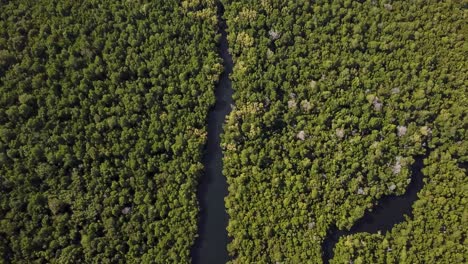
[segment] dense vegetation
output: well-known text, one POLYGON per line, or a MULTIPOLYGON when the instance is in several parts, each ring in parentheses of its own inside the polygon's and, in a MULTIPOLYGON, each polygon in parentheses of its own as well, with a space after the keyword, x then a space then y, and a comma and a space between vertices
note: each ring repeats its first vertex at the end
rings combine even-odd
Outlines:
POLYGON ((201 157, 206 135, 205 122, 207 111, 214 102, 214 85, 222 69, 216 47, 217 34, 216 9, 212 1, 0 1, 0 263, 188 263, 190 249, 196 235, 197 207, 195 192, 198 178, 202 173, 201 157))
MULTIPOLYGON (((321 246, 330 228, 348 229, 384 195, 404 193, 411 179, 411 166, 416 155, 427 155, 424 161, 425 185, 414 205, 413 215, 386 234, 361 233, 344 237, 337 243, 332 263, 468 263, 467 229, 468 97, 466 1, 311 0, 222 0, 229 31, 228 39, 235 64, 232 76, 236 105, 227 120, 223 137, 224 171, 230 185, 226 205, 230 218, 228 231, 233 240, 228 247, 234 263, 322 263, 321 246)), ((202 152, 206 136, 206 114, 214 102, 213 88, 222 69, 215 45, 218 40, 215 2, 211 0, 169 1, 22 1, 0 1, 0 263, 187 263, 190 259, 189 252, 197 232, 197 204, 195 192, 198 179, 203 173, 202 152)))
POLYGON ((321 245, 329 229, 335 226, 341 229, 349 228, 384 195, 404 193, 411 179, 410 167, 416 155, 429 153, 424 162, 425 185, 414 207, 414 216, 384 235, 362 233, 342 238, 335 248, 333 263, 465 263, 468 250, 466 243, 467 203, 466 191, 468 180, 462 165, 468 161, 467 129, 468 124, 466 20, 466 1, 353 1, 349 0, 285 1, 276 0, 236 1, 224 0, 229 33, 228 39, 235 64, 232 78, 236 105, 227 122, 223 143, 225 149, 224 172, 228 179, 229 195, 226 200, 230 220, 228 231, 233 239, 228 248, 233 258, 232 263, 322 263, 321 245))

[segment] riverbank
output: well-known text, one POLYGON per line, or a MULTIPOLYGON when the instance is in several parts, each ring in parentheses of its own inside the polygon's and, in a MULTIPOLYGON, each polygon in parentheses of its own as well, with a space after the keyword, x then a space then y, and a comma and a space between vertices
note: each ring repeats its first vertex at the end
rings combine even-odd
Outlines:
POLYGON ((232 71, 233 65, 232 59, 228 51, 228 46, 226 28, 226 24, 222 17, 224 10, 223 6, 219 3, 218 10, 219 32, 221 36, 219 44, 219 54, 223 60, 224 71, 221 75, 215 91, 216 102, 214 108, 210 110, 207 122, 207 142, 205 152, 204 161, 205 173, 200 181, 197 192, 200 207, 199 222, 199 235, 192 250, 192 263, 211 264, 226 263, 228 259, 227 245, 229 241, 226 229, 228 222, 228 216, 225 208, 224 199, 228 192, 226 179, 222 172, 223 164, 222 159, 223 155, 220 143, 221 143, 220 136, 223 131, 223 126, 226 116, 231 112, 232 96, 233 92, 229 76, 232 71))
POLYGON ((424 186, 422 169, 424 164, 423 161, 427 156, 427 155, 416 157, 411 170, 412 172, 412 177, 405 193, 399 196, 395 195, 391 195, 383 197, 379 200, 376 206, 371 210, 366 212, 364 216, 354 224, 350 230, 338 230, 335 226, 328 232, 327 236, 322 245, 323 259, 323 263, 327 264, 333 258, 335 245, 341 237, 355 234, 363 232, 371 233, 375 233, 379 232, 384 234, 393 228, 393 226, 405 220, 405 215, 411 217, 412 215, 412 205, 418 198, 417 194, 424 186))

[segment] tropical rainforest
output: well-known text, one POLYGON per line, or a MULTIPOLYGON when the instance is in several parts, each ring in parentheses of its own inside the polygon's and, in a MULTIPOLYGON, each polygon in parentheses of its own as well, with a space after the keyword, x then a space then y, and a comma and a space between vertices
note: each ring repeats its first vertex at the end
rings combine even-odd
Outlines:
POLYGON ((230 189, 225 204, 229 219, 228 227, 230 263, 334 263, 468 263, 468 257, 468 165, 468 33, 466 0, 290 0, 200 0, 68 1, 62 0, 14 1, 0 0, 0 263, 191 263, 190 251, 195 242, 200 211, 196 193, 198 184, 204 175, 203 157, 205 152, 207 115, 216 103, 214 90, 223 69, 219 52, 219 9, 222 4, 227 27, 229 50, 234 62, 231 78, 234 91, 232 111, 226 119, 222 137, 223 171, 230 189), (358 233, 341 237, 335 247, 332 259, 325 259, 321 246, 332 228, 347 230, 384 196, 404 194, 412 179, 412 167, 417 157, 423 157, 424 186, 414 204, 412 213, 386 233, 358 233))
POLYGON ((466 1, 386 1, 316 0, 282 1, 278 0, 236 1, 224 0, 224 5, 234 66, 232 77, 235 106, 227 121, 222 143, 225 150, 224 171, 230 188, 226 203, 230 221, 227 229, 232 240, 228 247, 234 263, 384 263, 464 263, 468 262, 467 226, 468 222, 466 166, 467 162, 468 90, 466 1), (341 238, 334 250, 334 259, 322 259, 321 245, 331 228, 348 229, 383 196, 403 194, 411 180, 411 168, 416 156, 425 156, 423 172, 425 184, 413 209, 413 216, 384 234, 359 233, 341 238))
POLYGON ((195 193, 198 180, 204 170, 201 161, 206 135, 205 121, 208 109, 214 104, 214 84, 222 71, 217 52, 217 28, 216 7, 210 2, 166 1, 0 1, 0 263, 188 263, 190 250, 196 236, 198 207, 195 193))

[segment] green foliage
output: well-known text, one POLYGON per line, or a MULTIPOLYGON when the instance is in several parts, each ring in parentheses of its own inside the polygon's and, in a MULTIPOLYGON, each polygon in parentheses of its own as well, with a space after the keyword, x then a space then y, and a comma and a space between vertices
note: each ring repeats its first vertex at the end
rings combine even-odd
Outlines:
POLYGON ((365 233, 346 237, 337 244, 335 250, 335 257, 331 263, 348 263, 352 260, 362 259, 363 263, 467 263, 468 250, 464 241, 467 217, 466 206, 466 189, 467 185, 466 170, 461 169, 449 153, 439 148, 432 152, 426 163, 425 173, 430 180, 419 194, 419 200, 415 202, 414 206, 413 218, 395 226, 392 231, 384 235, 377 234, 371 235, 365 233), (350 244, 349 241, 356 241, 350 244))
MULTIPOLYGON (((414 156, 428 151, 424 171, 426 183, 414 207, 414 215, 384 235, 363 233, 343 237, 336 245, 333 263, 467 263, 466 237, 467 139, 468 116, 465 5, 462 1, 307 0, 289 1, 271 0, 237 1, 223 0, 229 33, 228 40, 235 64, 232 76, 236 105, 227 120, 223 137, 224 169, 229 185, 229 196, 225 199, 230 221, 227 228, 232 240, 228 247, 234 263, 322 263, 321 245, 330 227, 349 228, 384 195, 403 193, 408 185, 414 156)), ((210 0, 192 1, 0 1, 0 263, 189 263, 189 250, 196 236, 197 206, 195 188, 202 171, 202 151, 206 136, 206 113, 215 101, 213 89, 221 70, 216 44, 218 39, 215 1, 210 0)))
POLYGON ((426 161, 425 173, 427 182, 415 207, 425 205, 410 219, 385 236, 388 245, 392 245, 393 252, 381 251, 384 236, 360 234, 341 240, 336 249, 334 263, 448 263, 450 259, 458 263, 466 262, 466 246, 462 246, 466 230, 462 215, 465 201, 463 190, 468 183, 455 163, 466 162, 467 95, 466 32, 463 4, 459 1, 339 1, 324 0, 312 1, 281 1, 277 0, 235 1, 224 0, 229 34, 228 38, 235 64, 232 76, 236 107, 229 117, 223 138, 225 174, 228 178, 229 192, 226 203, 230 219, 228 230, 233 239, 228 248, 236 263, 322 263, 321 245, 328 229, 335 225, 340 229, 349 228, 384 195, 403 193, 408 185, 414 156, 425 153, 427 147, 432 154, 426 161), (447 235, 440 235, 437 226, 441 214, 451 219, 446 221, 447 235), (414 239, 422 243, 407 247, 398 246, 414 239), (447 192, 452 193, 450 205, 445 206, 447 192), (440 166, 445 169, 429 172, 440 166), (446 160, 435 158, 442 155, 446 160))
POLYGON ((205 137, 205 121, 208 109, 214 104, 214 85, 221 71, 216 49, 217 29, 214 4, 210 1, 190 1, 189 5, 175 1, 1 1, 0 7, 0 263, 189 263, 189 250, 195 239, 198 208, 195 193, 197 182, 203 168, 200 164, 205 137))

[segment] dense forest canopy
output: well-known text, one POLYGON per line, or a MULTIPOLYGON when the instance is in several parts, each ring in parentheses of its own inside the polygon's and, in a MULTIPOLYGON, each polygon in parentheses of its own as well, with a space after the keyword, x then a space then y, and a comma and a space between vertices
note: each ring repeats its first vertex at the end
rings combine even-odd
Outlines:
POLYGON ((411 179, 410 167, 417 155, 429 154, 424 161, 425 186, 414 206, 414 216, 384 235, 363 233, 343 238, 337 245, 332 263, 464 263, 468 254, 466 243, 467 228, 466 191, 468 180, 462 165, 468 161, 467 148, 468 102, 467 95, 466 4, 461 1, 326 1, 281 1, 277 0, 239 1, 224 0, 231 50, 235 64, 232 77, 236 107, 229 117, 223 141, 225 150, 224 169, 229 185, 229 195, 226 204, 230 218, 228 230, 233 239, 228 248, 233 257, 232 263, 322 263, 321 245, 330 227, 347 229, 384 195, 404 193, 411 179))
POLYGON ((411 181, 411 168, 416 156, 424 155, 424 186, 410 216, 386 233, 360 233, 342 237, 336 245, 331 263, 468 263, 467 229, 468 99, 467 3, 463 0, 359 0, 244 0, 126 1, 0 0, 0 263, 189 263, 191 248, 197 235, 198 204, 195 191, 203 170, 202 159, 206 137, 207 113, 215 103, 214 88, 222 71, 219 49, 217 5, 224 5, 230 51, 235 63, 232 75, 235 106, 226 121, 222 140, 224 169, 230 189, 225 202, 230 219, 227 229, 232 240, 227 247, 234 263, 320 263, 324 261, 322 244, 331 228, 348 229, 385 195, 402 195, 411 181))
POLYGON ((190 249, 195 238, 198 207, 195 192, 198 179, 202 174, 201 156, 206 134, 205 121, 208 110, 214 102, 214 85, 221 71, 220 60, 217 55, 217 29, 216 6, 209 1, 0 1, 0 263, 188 263, 190 249))

